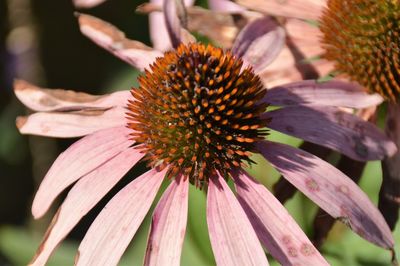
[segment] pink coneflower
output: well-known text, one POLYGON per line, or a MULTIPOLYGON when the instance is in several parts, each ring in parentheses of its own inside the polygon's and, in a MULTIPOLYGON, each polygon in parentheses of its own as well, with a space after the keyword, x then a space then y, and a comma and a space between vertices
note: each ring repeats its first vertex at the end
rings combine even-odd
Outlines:
POLYGON ((76 265, 116 265, 150 208, 163 180, 168 179, 170 183, 154 210, 144 265, 179 265, 186 225, 188 206, 188 186, 193 185, 207 191, 207 220, 212 247, 218 265, 268 265, 262 245, 283 265, 328 265, 285 209, 268 190, 245 172, 246 164, 252 163, 250 154, 260 153, 295 186, 331 215, 342 220, 361 236, 377 245, 390 249, 394 246, 390 231, 379 212, 357 185, 337 169, 315 156, 290 146, 265 140, 265 127, 286 132, 328 147, 360 160, 375 160, 395 152, 396 148, 376 127, 336 107, 361 107, 375 104, 382 99, 374 95, 367 95, 357 86, 336 81, 320 84, 312 80, 271 88, 267 93, 252 65, 257 69, 275 55, 268 50, 254 51, 253 43, 277 28, 263 30, 267 20, 256 20, 243 29, 231 51, 195 43, 182 44, 181 29, 173 25, 174 10, 167 14, 172 43, 177 48, 162 54, 134 41, 127 40, 122 33, 110 25, 87 15, 79 15, 81 30, 99 44, 130 63, 146 69, 140 78, 138 88, 102 96, 93 96, 70 91, 42 89, 21 81, 15 83, 16 96, 27 106, 37 112, 27 117, 17 119, 17 125, 22 133, 58 137, 85 136, 70 147, 57 158, 42 182, 33 203, 32 211, 35 218, 42 217, 53 201, 65 188, 76 182, 56 214, 31 265, 43 265, 57 245, 89 210, 139 161, 145 161, 149 167, 148 171, 134 180, 113 197, 97 217, 81 242, 76 260, 76 265), (282 107, 273 111, 264 112, 268 104, 282 107), (233 180, 237 195, 227 186, 227 180, 233 180), (332 94, 338 95, 331 101, 332 94))
MULTIPOLYGON (((400 2, 396 1, 379 0, 375 1, 357 0, 297 0, 284 2, 274 1, 246 0, 237 0, 237 2, 251 9, 267 14, 286 17, 285 26, 289 39, 303 55, 303 59, 320 57, 319 61, 314 59, 311 64, 317 72, 323 75, 328 74, 355 81, 365 87, 368 91, 378 93, 388 100, 385 133, 400 147, 400 108, 399 104, 400 90, 399 76, 400 72, 399 52, 400 46, 399 38, 400 26, 398 19, 400 15, 400 2), (309 23, 310 19, 319 24, 309 23)), ((400 151, 389 158, 385 158, 382 163, 383 173, 383 180, 379 198, 379 208, 384 215, 390 227, 394 229, 399 216, 400 198, 400 171, 399 167, 400 151)), ((297 68, 305 70, 305 64, 297 68)))

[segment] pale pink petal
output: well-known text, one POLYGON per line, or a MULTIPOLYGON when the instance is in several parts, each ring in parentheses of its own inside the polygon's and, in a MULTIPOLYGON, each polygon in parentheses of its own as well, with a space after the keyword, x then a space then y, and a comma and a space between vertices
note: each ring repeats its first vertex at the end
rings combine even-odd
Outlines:
POLYGON ((127 121, 125 117, 126 109, 121 107, 114 107, 107 110, 88 110, 65 113, 53 113, 39 112, 26 117, 18 117, 16 123, 21 134, 27 134, 61 138, 81 137, 103 129, 119 126, 126 125, 127 121))
POLYGON ((164 193, 155 210, 153 216, 146 253, 144 265, 164 265, 167 261, 169 266, 179 266, 183 243, 186 230, 188 207, 188 178, 181 177, 180 179, 175 178, 164 193))
POLYGON ((98 96, 70 90, 41 88, 22 80, 15 80, 14 85, 14 91, 18 99, 27 107, 35 111, 48 112, 48 111, 69 112, 85 110, 99 110, 106 109, 117 106, 125 106, 128 100, 131 96, 129 91, 120 91, 110 94, 98 96))
POLYGON ((331 80, 331 81, 321 83, 314 80, 307 80, 298 82, 286 84, 269 89, 263 100, 264 101, 272 105, 282 106, 299 105, 321 105, 345 107, 358 108, 363 108, 378 105, 384 100, 379 94, 369 94, 360 86, 354 83, 331 80))
MULTIPOLYGON (((172 47, 169 35, 168 34, 165 22, 164 14, 160 12, 154 12, 149 15, 149 19, 150 35, 154 48, 161 51, 166 51, 171 49, 172 47)), ((156 6, 162 6, 164 0, 150 0, 150 2, 156 6)), ((190 6, 194 4, 194 0, 184 0, 186 6, 190 6)))
POLYGON ((134 180, 119 192, 104 208, 97 217, 90 227, 80 245, 76 259, 76 265, 117 265, 117 264, 126 248, 129 244, 150 208, 152 203, 163 180, 167 170, 159 171, 152 169, 134 180))
POLYGON ((95 6, 99 5, 107 0, 73 0, 74 6, 78 8, 91 8, 95 6))
POLYGON ((260 240, 275 259, 277 259, 283 265, 329 265, 313 245, 291 216, 278 200, 274 196, 271 192, 244 172, 234 173, 234 178, 237 195, 239 201, 245 211, 257 234, 260 240))
POLYGON ((389 228, 377 208, 372 204, 368 198, 352 180, 330 164, 307 152, 282 144, 264 141, 257 144, 257 148, 261 153, 284 177, 329 214, 346 224, 359 235, 369 241, 385 248, 393 248, 394 241, 389 228))
POLYGON ((303 19, 318 20, 321 14, 327 0, 290 0, 286 1, 278 0, 234 0, 239 4, 244 6, 250 9, 254 10, 268 14, 278 16, 290 17, 303 19))
POLYGON ((376 126, 371 123, 367 122, 356 116, 333 107, 301 106, 291 106, 264 113, 262 118, 271 119, 267 126, 272 129, 303 139, 307 141, 333 149, 353 159, 361 161, 378 160, 395 153, 397 149, 394 143, 389 140, 376 126))
POLYGON ((271 63, 280 53, 285 43, 285 30, 271 17, 264 17, 259 19, 254 20, 244 27, 237 37, 233 46, 232 51, 235 55, 242 58, 246 64, 251 65, 257 73, 259 72, 271 63))
POLYGON ((325 51, 321 46, 320 41, 322 37, 322 33, 316 25, 313 25, 306 21, 295 19, 290 19, 290 18, 285 21, 284 27, 285 25, 286 32, 291 42, 293 42, 304 55, 306 58, 323 54, 325 51))
POLYGON ((35 257, 32 261, 30 265, 34 266, 45 265, 49 257, 58 244, 62 241, 83 216, 87 214, 108 192, 114 185, 144 156, 137 149, 129 148, 120 153, 79 180, 73 187, 59 209, 47 231, 35 257))
POLYGON ((86 175, 121 152, 134 143, 129 139, 130 129, 123 127, 118 127, 102 130, 91 135, 85 137, 71 145, 68 149, 59 155, 44 178, 37 192, 33 202, 32 211, 34 217, 38 218, 44 215, 47 210, 56 197, 67 187, 80 178, 86 175))
POLYGON ((216 262, 218 266, 245 265, 268 265, 267 259, 255 232, 245 213, 236 199, 233 193, 228 186, 224 178, 219 175, 209 179, 207 199, 207 221, 211 243, 216 262))
POLYGON ((227 0, 208 0, 208 5, 210 9, 214 11, 229 12, 241 12, 245 11, 245 9, 239 5, 236 4, 231 1, 227 0))
POLYGON ((126 38, 124 33, 111 24, 92 16, 83 14, 77 14, 81 32, 95 43, 131 65, 141 70, 143 70, 149 66, 156 58, 162 56, 162 53, 151 48, 140 42, 132 40, 126 38))
POLYGON ((187 20, 185 7, 183 1, 179 0, 164 0, 163 4, 163 8, 165 23, 170 40, 174 48, 178 47, 181 42, 181 28, 186 26, 187 20))

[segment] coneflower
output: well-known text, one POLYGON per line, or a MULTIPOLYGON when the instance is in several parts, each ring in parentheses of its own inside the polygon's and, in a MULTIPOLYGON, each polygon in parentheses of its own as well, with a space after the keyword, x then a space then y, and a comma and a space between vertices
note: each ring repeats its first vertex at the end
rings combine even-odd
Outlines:
MULTIPOLYGON (((231 51, 197 43, 177 43, 175 49, 167 52, 156 58, 151 56, 159 53, 137 42, 128 40, 114 27, 90 16, 79 15, 81 30, 96 42, 135 66, 148 65, 140 78, 138 88, 99 97, 68 92, 42 89, 21 81, 15 83, 15 94, 27 107, 39 112, 17 120, 21 133, 60 137, 84 136, 59 156, 45 177, 36 195, 32 209, 35 218, 42 217, 58 194, 76 181, 54 218, 31 265, 43 265, 57 245, 89 210, 136 164, 142 160, 147 162, 149 170, 134 180, 113 197, 92 224, 81 243, 76 260, 76 265, 116 265, 147 213, 164 179, 169 179, 170 183, 154 210, 144 265, 179 265, 186 225, 188 206, 188 188, 190 184, 207 191, 207 220, 212 248, 218 265, 268 265, 261 243, 281 263, 287 265, 328 265, 284 208, 268 190, 245 172, 246 164, 252 163, 250 153, 260 153, 291 182, 331 215, 342 219, 357 233, 369 241, 386 248, 392 248, 393 240, 390 231, 379 212, 360 189, 349 178, 329 164, 315 156, 290 146, 265 140, 265 127, 278 130, 284 128, 300 136, 363 160, 379 159, 396 151, 395 146, 376 127, 334 106, 368 106, 381 100, 373 95, 367 95, 357 86, 335 81, 323 84, 306 81, 274 88, 267 92, 249 62, 259 62, 264 53, 246 53, 252 46, 247 44, 270 32, 261 31, 251 39, 243 39, 247 31, 263 25, 264 19, 252 22, 239 36, 235 48, 231 51), (230 179, 234 181, 237 198, 226 183, 230 179), (283 106, 277 110, 265 112, 267 105, 283 106), (332 93, 343 95, 333 101, 328 100, 332 93), (314 94, 317 88, 321 90, 321 98, 314 94), (246 60, 244 64, 239 54, 246 60)), ((174 31, 174 43, 179 40, 180 28, 169 27, 174 31)))

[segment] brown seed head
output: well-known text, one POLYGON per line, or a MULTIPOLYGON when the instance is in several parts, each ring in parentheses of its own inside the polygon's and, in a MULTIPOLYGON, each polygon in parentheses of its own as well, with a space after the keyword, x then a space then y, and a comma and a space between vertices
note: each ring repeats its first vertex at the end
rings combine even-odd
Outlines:
POLYGON ((178 173, 183 173, 188 176, 192 184, 201 187, 206 184, 211 173, 218 171, 227 178, 231 168, 237 168, 245 161, 249 161, 249 151, 254 151, 254 142, 267 133, 259 129, 265 126, 259 115, 265 111, 266 105, 259 102, 266 92, 259 78, 253 72, 251 68, 242 69, 243 61, 230 53, 210 45, 194 44, 185 45, 181 44, 175 51, 166 52, 164 57, 158 58, 139 79, 139 88, 132 90, 133 99, 128 104, 129 127, 134 130, 132 135, 139 148, 146 153, 145 157, 151 166, 158 165, 162 167, 169 166, 170 170, 168 176, 172 177, 178 173))
POLYGON ((358 82, 372 92, 376 92, 388 99, 395 101, 399 100, 400 90, 400 63, 399 59, 400 47, 400 2, 397 0, 328 0, 327 8, 324 12, 320 22, 320 28, 323 33, 322 44, 326 51, 324 57, 328 59, 336 62, 336 70, 345 73, 353 80, 358 82))

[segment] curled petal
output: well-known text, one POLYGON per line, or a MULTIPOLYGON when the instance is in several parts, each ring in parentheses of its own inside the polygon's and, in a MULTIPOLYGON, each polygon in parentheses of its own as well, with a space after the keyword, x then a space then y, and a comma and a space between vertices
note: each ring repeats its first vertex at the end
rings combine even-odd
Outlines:
POLYGON ((268 265, 268 262, 255 232, 245 213, 237 201, 232 192, 222 177, 218 175, 218 177, 214 177, 209 179, 208 193, 207 198, 207 221, 211 243, 217 265, 223 266, 238 265, 268 265))
MULTIPOLYGON (((154 12, 149 15, 149 19, 150 35, 154 48, 158 50, 163 51, 169 50, 172 46, 165 22, 164 14, 160 12, 154 12)), ((149 0, 152 5, 161 7, 164 0, 149 0)), ((184 0, 185 6, 190 6, 194 4, 194 0, 184 0)))
POLYGON ((138 41, 131 40, 126 38, 124 33, 112 25, 104 21, 92 16, 84 14, 77 14, 80 29, 83 34, 100 46, 131 65, 141 70, 146 68, 154 61, 156 57, 162 56, 162 53, 151 48, 138 41))
POLYGON ((125 125, 127 122, 124 116, 126 111, 123 107, 114 107, 107 110, 102 109, 94 110, 88 110, 90 109, 75 112, 61 113, 51 113, 39 112, 26 117, 18 117, 16 123, 20 133, 25 134, 62 138, 81 137, 95 132, 107 128, 125 125))
POLYGON ((384 100, 379 94, 369 94, 361 87, 358 84, 339 81, 330 81, 321 83, 314 80, 307 80, 305 81, 291 83, 269 89, 263 100, 268 104, 280 106, 301 105, 319 105, 334 106, 356 108, 364 108, 380 104, 384 100))
POLYGON ((170 40, 174 48, 178 47, 181 42, 182 42, 181 37, 181 28, 187 28, 187 16, 185 6, 183 0, 164 0, 163 5, 164 14, 165 22, 166 27, 169 34, 170 40))
POLYGON ((239 4, 250 9, 265 13, 270 15, 288 17, 313 20, 318 20, 325 6, 326 0, 292 0, 288 1, 274 0, 234 0, 239 4))
POLYGON ((262 17, 264 18, 257 19, 251 22, 245 27, 242 30, 237 37, 233 46, 232 51, 236 56, 243 58, 244 62, 253 67, 258 73, 271 63, 280 53, 285 43, 285 30, 271 17, 262 17))
POLYGON ((172 266, 179 266, 183 243, 185 235, 188 209, 188 178, 181 177, 180 180, 176 179, 172 182, 164 193, 155 210, 153 216, 146 253, 144 265, 162 265, 166 262, 172 266))
POLYGON ((107 0, 73 0, 74 6, 78 8, 91 8, 101 4, 102 3, 106 1, 107 0))
POLYGON ((275 258, 283 265, 329 265, 312 244, 305 234, 278 200, 261 184, 256 181, 243 171, 234 175, 235 186, 238 194, 238 199, 250 220, 260 240, 271 254, 275 258))
POLYGON ((387 138, 376 126, 371 123, 364 121, 356 116, 342 111, 336 108, 332 107, 300 106, 290 106, 262 114, 264 118, 272 120, 268 124, 269 128, 300 138, 313 143, 333 149, 355 160, 363 161, 374 160, 378 160, 395 153, 397 149, 394 143, 387 138))
POLYGON ((229 12, 241 12, 245 11, 245 9, 239 5, 236 4, 228 0, 208 0, 208 4, 210 9, 214 11, 229 12))
POLYGON ((128 148, 120 153, 79 180, 73 187, 59 209, 46 233, 43 241, 40 246, 36 255, 30 265, 35 266, 44 265, 55 248, 66 236, 79 221, 82 217, 88 213, 106 194, 143 156, 139 151, 133 148, 128 148))
POLYGON ((103 110, 118 106, 125 106, 130 95, 129 91, 121 91, 106 95, 97 96, 70 90, 41 88, 22 80, 16 80, 14 83, 14 91, 18 99, 26 106, 34 111, 47 112, 51 111, 64 112, 74 112, 86 110, 103 110))
POLYGON ((97 168, 133 144, 129 137, 131 130, 124 127, 118 127, 99 131, 91 135, 85 137, 71 145, 68 149, 59 155, 44 178, 34 198, 32 209, 33 216, 36 218, 43 216, 56 197, 66 188, 74 182, 97 168))
POLYGON ((113 197, 100 213, 90 227, 79 247, 78 253, 75 261, 76 265, 116 265, 142 222, 149 209, 163 180, 166 170, 158 172, 157 170, 152 169, 134 180, 113 197))
POLYGON ((290 182, 333 217, 338 219, 347 225, 354 231, 362 237, 371 242, 379 246, 389 249, 393 249, 394 241, 389 228, 378 209, 373 205, 365 194, 352 180, 330 164, 307 152, 282 144, 264 141, 257 144, 257 148, 266 159, 290 182))

